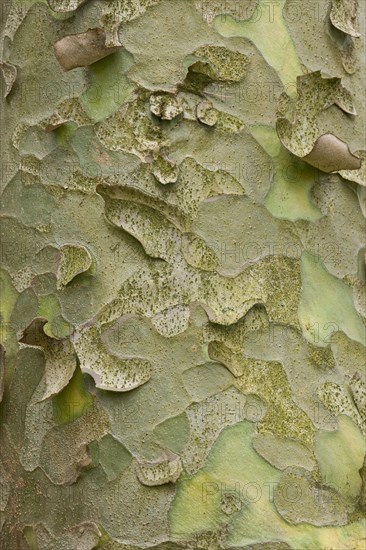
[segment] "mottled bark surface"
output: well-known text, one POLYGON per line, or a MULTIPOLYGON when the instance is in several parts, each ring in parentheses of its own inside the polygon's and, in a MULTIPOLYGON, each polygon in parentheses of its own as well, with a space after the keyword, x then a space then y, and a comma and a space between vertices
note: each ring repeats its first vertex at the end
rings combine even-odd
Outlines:
POLYGON ((365 239, 365 2, 361 0, 4 0, 2 5, 1 72, 2 119, 0 333, 0 550, 235 549, 365 549, 366 424, 365 319, 366 294, 365 239))

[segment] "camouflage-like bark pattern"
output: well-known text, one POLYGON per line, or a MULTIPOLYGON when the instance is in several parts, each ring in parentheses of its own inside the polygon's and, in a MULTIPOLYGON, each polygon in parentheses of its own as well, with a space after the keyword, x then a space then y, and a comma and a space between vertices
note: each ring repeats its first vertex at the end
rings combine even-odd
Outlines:
POLYGON ((366 540, 366 430, 365 103, 365 1, 359 0, 4 0, 2 7, 1 68, 2 96, 0 402, 0 550, 235 549, 365 549, 366 540))

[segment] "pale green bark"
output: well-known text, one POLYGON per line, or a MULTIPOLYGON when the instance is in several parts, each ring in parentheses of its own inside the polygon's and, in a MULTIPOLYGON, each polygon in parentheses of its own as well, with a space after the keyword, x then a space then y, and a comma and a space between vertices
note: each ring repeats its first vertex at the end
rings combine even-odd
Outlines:
POLYGON ((366 299, 365 234, 365 170, 364 39, 365 3, 354 0, 225 0, 9 0, 3 7, 1 63, 3 91, 0 354, 0 548, 6 550, 179 549, 362 549, 365 542, 366 431, 365 314, 366 299))

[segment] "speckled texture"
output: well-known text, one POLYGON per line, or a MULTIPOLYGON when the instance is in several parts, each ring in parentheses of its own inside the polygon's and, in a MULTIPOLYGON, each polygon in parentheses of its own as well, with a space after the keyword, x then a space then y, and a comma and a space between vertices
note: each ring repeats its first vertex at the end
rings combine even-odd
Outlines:
POLYGON ((360 550, 364 548, 366 499, 366 330, 364 64, 365 2, 354 0, 224 0, 10 0, 3 5, 0 69, 3 103, 0 278, 0 550, 227 550, 360 550), (60 55, 60 45, 71 49, 72 57, 60 55))

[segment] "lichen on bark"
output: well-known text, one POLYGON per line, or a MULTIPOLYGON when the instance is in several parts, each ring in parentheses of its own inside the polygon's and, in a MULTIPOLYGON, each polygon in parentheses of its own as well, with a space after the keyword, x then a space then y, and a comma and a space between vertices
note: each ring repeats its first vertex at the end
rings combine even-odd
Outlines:
POLYGON ((366 381, 365 146, 364 63, 365 3, 357 0, 239 0, 8 0, 2 7, 0 76, 3 107, 1 143, 0 470, 0 547, 6 550, 179 549, 216 550, 245 548, 354 550, 364 548, 366 493, 366 381))

